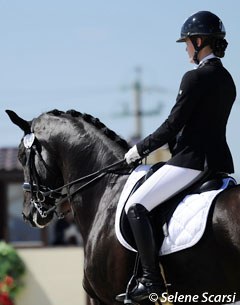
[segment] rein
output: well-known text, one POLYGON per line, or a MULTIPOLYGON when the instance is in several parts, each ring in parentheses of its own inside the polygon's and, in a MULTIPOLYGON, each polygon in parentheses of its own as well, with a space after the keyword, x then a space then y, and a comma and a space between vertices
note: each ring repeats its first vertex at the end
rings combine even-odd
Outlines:
POLYGON ((24 139, 24 145, 26 149, 29 182, 23 182, 23 191, 31 193, 31 202, 37 210, 42 218, 46 218, 50 213, 55 213, 59 219, 64 218, 69 211, 62 213, 58 213, 57 210, 58 206, 59 206, 67 200, 71 199, 73 195, 82 191, 108 174, 117 174, 122 175, 129 174, 129 167, 127 172, 122 173, 122 170, 127 168, 121 165, 127 165, 125 159, 116 162, 88 175, 79 178, 75 180, 69 182, 65 184, 60 187, 53 189, 43 185, 39 182, 40 178, 38 174, 37 170, 35 166, 35 157, 36 155, 43 164, 47 171, 53 172, 51 168, 47 165, 43 158, 41 154, 38 150, 36 145, 32 145, 36 139, 34 133, 27 135, 24 139), (86 182, 85 183, 72 192, 70 190, 71 186, 82 182, 86 182), (47 197, 54 201, 52 205, 44 203, 47 197), (61 193, 66 188, 68 193, 61 193), (59 201, 55 202, 57 199, 61 199, 59 201))

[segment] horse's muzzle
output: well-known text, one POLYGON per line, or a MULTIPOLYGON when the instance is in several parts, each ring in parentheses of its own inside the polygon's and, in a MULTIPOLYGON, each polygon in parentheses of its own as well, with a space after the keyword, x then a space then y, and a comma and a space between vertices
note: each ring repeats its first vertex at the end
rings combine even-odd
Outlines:
POLYGON ((22 215, 24 222, 32 226, 32 227, 36 227, 38 226, 34 223, 32 215, 30 215, 26 216, 23 211, 22 214, 22 215))

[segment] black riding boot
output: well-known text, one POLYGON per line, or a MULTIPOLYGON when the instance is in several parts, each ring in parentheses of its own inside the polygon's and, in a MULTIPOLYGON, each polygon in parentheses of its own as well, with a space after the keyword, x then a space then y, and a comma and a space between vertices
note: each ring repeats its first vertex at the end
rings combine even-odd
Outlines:
MULTIPOLYGON (((158 250, 157 250, 153 233, 152 226, 149 219, 148 212, 141 204, 137 204, 130 208, 127 215, 135 240, 139 254, 140 259, 143 272, 142 277, 138 281, 138 283, 129 294, 129 297, 132 301, 139 302, 149 297, 150 293, 156 293, 160 297, 165 290, 164 282, 160 271, 158 250)), ((116 296, 116 300, 122 302, 124 301, 126 294, 124 293, 116 296)))

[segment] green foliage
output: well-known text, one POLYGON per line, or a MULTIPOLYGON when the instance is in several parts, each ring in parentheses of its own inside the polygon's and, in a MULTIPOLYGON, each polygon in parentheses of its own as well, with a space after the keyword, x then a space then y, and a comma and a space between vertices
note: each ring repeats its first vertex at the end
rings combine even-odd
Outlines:
POLYGON ((25 266, 22 260, 15 249, 13 247, 6 243, 2 241, 1 243, 0 241, 0 282, 4 280, 6 276, 9 276, 13 278, 14 282, 14 284, 10 292, 11 296, 14 297, 18 291, 23 285, 21 279, 21 278, 25 271, 25 266))

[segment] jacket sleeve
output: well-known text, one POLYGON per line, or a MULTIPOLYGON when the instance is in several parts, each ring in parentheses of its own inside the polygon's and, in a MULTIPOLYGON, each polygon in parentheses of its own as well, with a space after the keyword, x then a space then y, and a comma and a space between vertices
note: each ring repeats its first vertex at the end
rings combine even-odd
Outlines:
POLYGON ((193 112, 194 108, 200 99, 200 90, 199 83, 197 75, 196 70, 191 70, 184 75, 182 79, 177 97, 176 102, 170 113, 168 117, 162 125, 154 132, 146 137, 141 141, 137 143, 137 148, 139 153, 142 158, 147 155, 153 151, 159 148, 165 144, 174 142, 177 135, 183 128, 186 123, 191 116, 192 111, 193 112))

